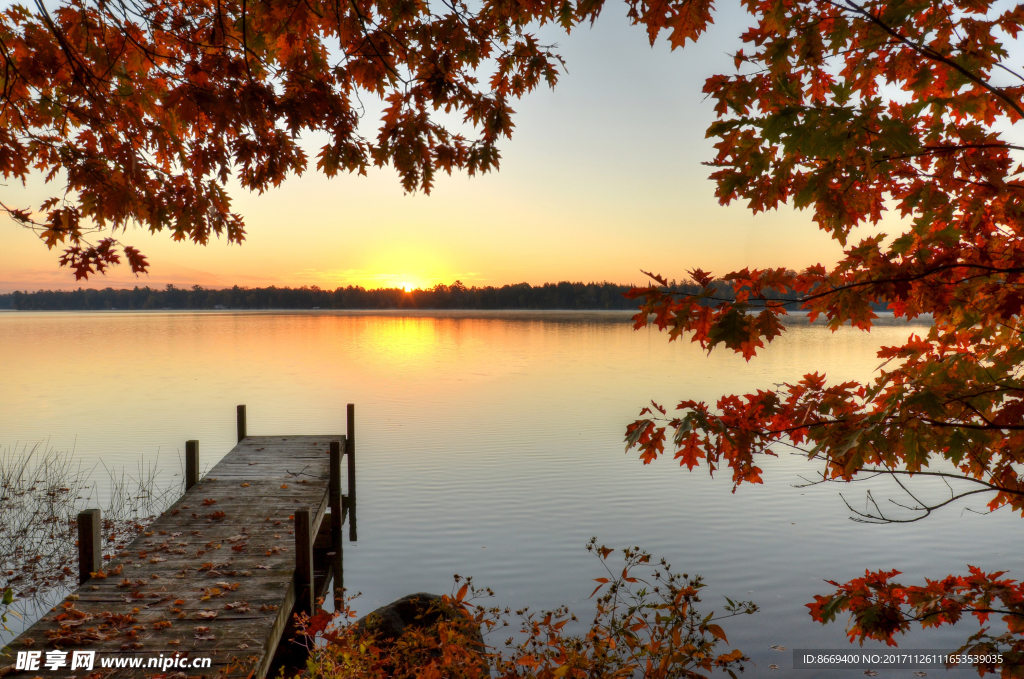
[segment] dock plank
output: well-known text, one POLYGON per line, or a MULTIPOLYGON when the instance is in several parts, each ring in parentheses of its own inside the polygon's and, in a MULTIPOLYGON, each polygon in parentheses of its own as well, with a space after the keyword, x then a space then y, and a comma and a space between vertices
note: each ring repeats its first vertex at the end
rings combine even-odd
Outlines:
MULTIPOLYGON (((243 439, 194 486, 103 567, 103 577, 92 578, 4 649, 7 658, 0 658, 0 677, 19 650, 45 651, 95 651, 94 671, 117 677, 170 676, 183 671, 188 677, 264 677, 295 600, 294 514, 297 507, 309 507, 315 536, 328 506, 329 445, 343 435, 251 436, 243 439), (145 666, 151 658, 169 657, 177 654, 210 659, 210 668, 175 667, 167 670, 145 666), (143 667, 103 670, 102 661, 141 657, 143 667)), ((51 670, 41 665, 37 671, 13 671, 7 676, 84 677, 88 672, 67 667, 51 670)))

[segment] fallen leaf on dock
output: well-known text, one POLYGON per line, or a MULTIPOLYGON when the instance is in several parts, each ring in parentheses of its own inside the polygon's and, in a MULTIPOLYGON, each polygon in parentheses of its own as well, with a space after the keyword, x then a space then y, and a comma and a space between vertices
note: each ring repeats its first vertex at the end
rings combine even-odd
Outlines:
POLYGON ((213 619, 218 616, 218 612, 210 610, 201 610, 196 613, 196 617, 202 619, 213 619))
POLYGON ((787 647, 779 645, 772 645, 768 648, 779 651, 786 651, 787 647))
POLYGON ((204 601, 214 597, 220 596, 222 593, 220 589, 213 587, 215 588, 203 589, 204 595, 200 597, 200 601, 204 601))
POLYGON ((214 640, 215 638, 211 631, 209 627, 194 627, 196 640, 214 640))
POLYGON ((203 506, 209 506, 217 503, 217 500, 212 498, 207 498, 202 501, 203 506))
POLYGON ((105 618, 107 623, 116 627, 121 628, 127 626, 136 622, 134 615, 116 613, 104 612, 100 614, 105 618))
POLYGON ((285 489, 289 486, 286 484, 282 484, 281 487, 283 489, 285 489))
POLYGON ((250 485, 249 483, 245 482, 244 482, 239 485, 242 487, 249 487, 250 485))
POLYGON ((274 611, 278 609, 278 605, 262 604, 259 609, 261 612, 274 611))

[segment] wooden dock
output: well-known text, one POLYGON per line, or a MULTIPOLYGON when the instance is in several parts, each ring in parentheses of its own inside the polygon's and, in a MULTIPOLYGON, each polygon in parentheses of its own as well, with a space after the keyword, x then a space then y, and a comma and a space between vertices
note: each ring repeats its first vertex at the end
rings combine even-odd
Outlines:
MULTIPOLYGON (((349 498, 341 495, 341 457, 348 454, 349 496, 354 496, 354 455, 352 409, 350 405, 348 434, 246 436, 244 407, 239 408, 239 443, 200 480, 197 473, 198 445, 189 441, 185 494, 124 549, 106 561, 99 559, 99 531, 90 537, 90 523, 98 525, 98 510, 79 516, 83 570, 93 574, 67 599, 11 642, 0 659, 0 676, 51 677, 244 677, 260 679, 266 675, 294 612, 312 610, 314 597, 323 596, 332 575, 341 580, 341 525, 349 498), (38 667, 15 669, 18 651, 38 652, 38 667), (94 651, 93 668, 71 668, 75 651, 94 651), (52 669, 45 664, 52 652, 56 661, 66 651, 65 665, 52 669), (127 664, 141 658, 141 667, 103 667, 108 664, 127 664), (179 658, 170 668, 164 659, 179 658)), ((32 660, 24 652, 22 665, 32 660)))

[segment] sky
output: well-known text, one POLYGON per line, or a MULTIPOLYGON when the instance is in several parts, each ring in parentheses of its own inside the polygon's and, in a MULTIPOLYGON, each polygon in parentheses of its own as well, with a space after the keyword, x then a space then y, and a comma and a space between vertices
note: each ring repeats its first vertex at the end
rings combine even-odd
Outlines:
MULTIPOLYGON (((699 43, 672 52, 664 39, 651 46, 643 29, 628 25, 625 4, 610 3, 594 27, 577 29, 571 36, 545 29, 540 36, 557 43, 568 67, 556 88, 539 90, 514 104, 515 134, 501 143, 501 170, 482 176, 441 176, 431 194, 405 194, 392 169, 371 170, 369 176, 341 175, 330 180, 312 169, 261 196, 232 186, 233 206, 246 220, 248 237, 242 246, 215 241, 204 247, 133 229, 117 238, 140 249, 150 260, 149 274, 135 277, 124 266, 81 283, 57 264, 59 250, 48 251, 33 233, 8 220, 0 221, 0 291, 145 286, 302 286, 426 287, 458 280, 469 286, 572 281, 646 282, 642 269, 682 280, 693 266, 719 274, 745 267, 801 267, 838 261, 841 248, 813 225, 808 213, 787 209, 753 216, 744 204, 719 206, 705 162, 713 157, 712 142, 703 136, 713 117, 712 102, 700 92, 706 76, 733 72, 731 58, 747 21, 736 3, 720 3, 715 26, 699 43)), ((46 193, 41 179, 24 188, 19 184, 0 187, 6 205, 37 204, 46 193)), ((316 137, 304 141, 315 160, 316 137)))

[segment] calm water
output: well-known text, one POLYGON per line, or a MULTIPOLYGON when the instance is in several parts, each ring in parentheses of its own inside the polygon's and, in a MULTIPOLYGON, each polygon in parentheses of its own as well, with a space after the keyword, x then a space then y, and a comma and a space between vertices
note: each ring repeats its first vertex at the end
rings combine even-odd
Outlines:
MULTIPOLYGON (((763 611, 724 623, 731 642, 754 658, 751 676, 773 676, 769 664, 791 669, 791 655, 767 646, 837 648, 846 645, 843 626, 812 623, 803 605, 828 589, 821 579, 849 580, 868 568, 897 567, 912 581, 964 570, 967 563, 1022 577, 1024 522, 1007 512, 978 517, 959 506, 912 525, 868 526, 852 523, 838 492, 862 505, 865 486, 795 488, 811 467, 793 455, 765 461, 765 484, 732 491, 728 479, 687 472, 668 459, 646 466, 623 452, 623 429, 651 398, 670 404, 683 397, 713 400, 726 393, 762 387, 817 370, 834 379, 867 378, 879 363, 874 351, 925 328, 892 323, 867 333, 798 325, 751 363, 721 351, 707 357, 694 344, 668 343, 662 333, 632 330, 627 315, 602 313, 386 314, 320 312, 304 313, 0 313, 0 447, 42 440, 92 461, 135 469, 138 459, 157 460, 168 481, 179 472, 185 439, 199 438, 203 465, 211 465, 235 443, 234 405, 247 403, 250 434, 344 432, 346 402, 357 403, 359 542, 346 547, 346 585, 363 593, 356 607, 364 612, 409 592, 448 592, 455 572, 496 590, 498 605, 543 607, 564 603, 588 618, 592 580, 603 572, 582 547, 591 536, 612 547, 636 544, 670 560, 676 570, 703 574, 709 583, 703 610, 721 610, 724 596, 754 599, 763 611)), ((900 646, 951 650, 977 627, 966 621, 958 631, 909 636, 900 646)), ((879 676, 911 676, 910 670, 889 670, 879 676)))

